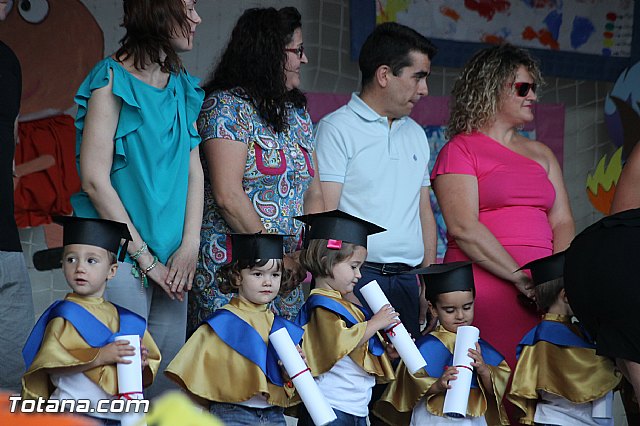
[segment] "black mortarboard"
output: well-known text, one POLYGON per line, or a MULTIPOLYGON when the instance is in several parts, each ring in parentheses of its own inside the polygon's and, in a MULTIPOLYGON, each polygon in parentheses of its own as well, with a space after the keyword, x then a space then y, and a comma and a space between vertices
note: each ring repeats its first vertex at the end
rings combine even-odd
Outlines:
POLYGON ((529 269, 531 272, 532 280, 536 286, 564 276, 564 252, 559 252, 552 255, 532 261, 524 265, 517 270, 529 269))
POLYGON ((231 245, 232 261, 236 261, 241 259, 253 261, 257 259, 283 259, 283 237, 286 235, 278 234, 262 233, 240 234, 230 234, 231 240, 231 245))
POLYGON ((305 231, 305 246, 308 246, 308 241, 312 239, 324 239, 329 240, 328 248, 340 249, 342 242, 352 243, 367 248, 367 236, 387 230, 377 225, 339 210, 335 210, 327 212, 297 216, 296 219, 308 225, 305 231))
MULTIPOLYGON (((67 216, 61 216, 59 217, 54 217, 54 222, 63 225, 63 245, 66 246, 72 244, 82 244, 100 247, 117 254, 121 252, 118 260, 123 261, 126 253, 128 243, 132 238, 126 224, 105 219, 91 218, 86 218, 67 216), (126 240, 121 251, 121 239, 126 240)), ((35 269, 42 270, 47 270, 61 267, 62 248, 52 248, 35 253, 33 258, 35 269)))
POLYGON ((426 298, 431 299, 440 294, 458 291, 473 291, 475 287, 474 282, 472 266, 470 261, 461 261, 439 264, 433 264, 427 267, 416 269, 406 272, 408 274, 413 274, 428 275, 425 277, 426 291, 426 298))

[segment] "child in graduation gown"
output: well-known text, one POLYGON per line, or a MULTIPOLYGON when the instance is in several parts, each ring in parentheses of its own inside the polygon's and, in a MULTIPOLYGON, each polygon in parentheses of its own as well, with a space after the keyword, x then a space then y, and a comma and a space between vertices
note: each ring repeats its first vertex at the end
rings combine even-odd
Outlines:
POLYGON ((612 403, 612 391, 618 386, 621 376, 610 359, 596 355, 595 347, 579 325, 571 320, 573 314, 565 293, 563 281, 564 263, 564 251, 526 264, 522 269, 530 269, 535 286, 536 302, 544 314, 540 323, 524 336, 517 349, 518 359, 508 399, 514 403, 519 410, 520 422, 524 424, 575 425, 613 425, 613 418, 592 418, 592 402, 605 397, 604 403, 612 403))
MULTIPOLYGON (((314 276, 315 286, 295 321, 306 330, 302 346, 312 373, 320 389, 338 417, 331 425, 365 425, 373 387, 377 382, 386 383, 394 378, 393 369, 385 351, 385 346, 378 336, 378 331, 398 322, 398 315, 389 304, 374 315, 362 307, 343 298, 352 292, 360 276, 360 269, 366 257, 367 235, 385 230, 380 227, 340 211, 334 211, 297 217, 310 226, 305 237, 305 246, 300 257, 300 263, 314 276)), ((298 425, 314 425, 304 407, 300 407, 298 425)))
POLYGON ((459 370, 452 366, 457 327, 472 325, 474 317, 474 304, 475 292, 471 262, 454 262, 447 264, 438 264, 408 272, 425 275, 426 295, 431 313, 440 323, 432 332, 416 340, 416 344, 427 363, 426 372, 411 374, 401 361, 396 370, 396 381, 391 383, 374 409, 375 414, 392 425, 500 425, 509 424, 502 402, 510 374, 510 370, 502 355, 481 338, 475 348, 469 350, 469 355, 473 360, 474 371, 468 403, 466 417, 453 419, 445 416, 443 411, 445 392, 452 387, 448 381, 455 380, 459 370))
MULTIPOLYGON (((73 291, 62 301, 57 301, 46 310, 35 325, 23 349, 23 354, 27 370, 22 380, 22 399, 90 399, 92 408, 96 408, 97 400, 119 398, 116 363, 132 363, 122 357, 134 355, 134 348, 126 341, 115 341, 117 335, 138 335, 142 339, 141 348, 143 383, 145 387, 152 383, 160 363, 160 353, 155 343, 147 331, 145 320, 136 314, 104 300, 103 295, 108 280, 114 276, 117 269, 116 253, 120 250, 121 237, 129 241, 131 237, 125 224, 108 220, 71 217, 63 217, 54 219, 64 226, 62 251, 58 248, 36 253, 33 263, 41 269, 51 269, 62 266, 65 279, 73 291)), ((120 420, 122 413, 99 413, 94 411, 91 416, 109 420, 120 420)), ((121 252, 126 252, 126 243, 121 252)))
POLYGON ((295 343, 299 342, 303 332, 301 328, 281 317, 274 315, 268 305, 279 293, 280 288, 285 286, 289 276, 283 265, 283 236, 274 234, 231 234, 232 261, 218 270, 217 277, 220 289, 228 293, 237 292, 227 305, 215 312, 199 326, 165 370, 165 374, 185 389, 192 398, 207 408, 227 425, 255 425, 264 420, 270 425, 285 425, 283 408, 300 403, 291 384, 284 379, 274 348, 268 344, 268 335, 285 326, 295 343))

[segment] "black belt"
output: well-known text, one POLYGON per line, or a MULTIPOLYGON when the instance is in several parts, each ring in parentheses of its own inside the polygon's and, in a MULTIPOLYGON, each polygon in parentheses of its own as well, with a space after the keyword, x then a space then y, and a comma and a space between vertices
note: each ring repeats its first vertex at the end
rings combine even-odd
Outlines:
POLYGON ((381 263, 365 261, 363 265, 365 267, 376 271, 383 275, 392 275, 404 273, 416 268, 403 263, 381 263))

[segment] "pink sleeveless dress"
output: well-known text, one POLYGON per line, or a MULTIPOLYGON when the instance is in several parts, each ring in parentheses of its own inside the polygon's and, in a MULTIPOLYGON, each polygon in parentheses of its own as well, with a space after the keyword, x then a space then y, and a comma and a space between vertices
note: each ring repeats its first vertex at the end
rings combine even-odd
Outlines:
MULTIPOLYGON (((457 135, 441 149, 432 172, 431 181, 444 174, 460 174, 476 176, 478 183, 479 207, 479 221, 487 227, 519 265, 552 254, 552 232, 547 215, 555 199, 555 191, 546 171, 540 164, 505 147, 493 139, 481 133, 473 133, 469 135, 457 135)), ((539 319, 535 312, 524 307, 517 299, 519 292, 514 285, 491 274, 476 263, 473 267, 476 291, 474 325, 479 328, 481 337, 490 342, 503 354, 511 368, 515 367, 515 351, 517 345, 526 332, 536 325, 539 319)), ((469 259, 448 234, 448 244, 444 261, 449 262, 469 259)))

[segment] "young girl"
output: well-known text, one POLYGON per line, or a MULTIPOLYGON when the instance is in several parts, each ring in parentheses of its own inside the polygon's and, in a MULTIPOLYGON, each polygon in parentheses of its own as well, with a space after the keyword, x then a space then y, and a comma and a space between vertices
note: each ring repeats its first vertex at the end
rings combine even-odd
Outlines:
MULTIPOLYGON (((367 310, 344 299, 351 292, 361 276, 360 269, 366 257, 366 245, 367 235, 383 231, 380 227, 337 210, 297 218, 311 226, 304 241, 309 244, 301 253, 300 261, 312 274, 315 280, 315 287, 296 318, 296 323, 304 327, 305 335, 302 345, 311 371, 324 395, 335 412, 337 419, 331 425, 365 425, 373 387, 377 381, 385 383, 393 379, 393 370, 377 331, 396 323, 398 315, 389 304, 372 316, 367 310)), ((314 425, 308 414, 303 408, 299 414, 299 425, 314 425)))
POLYGON ((529 263, 522 268, 531 270, 538 307, 544 314, 540 323, 524 336, 516 351, 518 358, 508 399, 518 406, 521 424, 566 425, 570 424, 591 425, 613 425, 613 418, 597 419, 592 417, 592 402, 600 398, 607 397, 612 401, 611 393, 619 384, 622 376, 616 370, 611 359, 596 355, 595 347, 578 325, 571 322, 573 313, 564 290, 564 251, 529 263))
POLYGON ((286 425, 282 407, 292 406, 300 400, 293 399, 293 388, 285 384, 275 351, 268 346, 268 335, 279 328, 286 327, 295 343, 299 342, 303 330, 282 318, 274 315, 268 306, 288 279, 288 273, 283 267, 283 236, 271 234, 231 234, 232 261, 216 272, 220 289, 230 293, 236 293, 229 303, 210 316, 194 333, 167 367, 165 374, 188 392, 192 398, 206 407, 228 425, 254 425, 259 424, 286 425))
POLYGON ((416 344, 427 362, 426 372, 414 375, 408 372, 403 362, 399 363, 396 373, 397 380, 389 386, 375 407, 376 415, 393 425, 457 425, 464 426, 509 424, 502 402, 510 374, 510 370, 502 355, 482 339, 469 351, 474 371, 468 403, 466 417, 453 419, 445 417, 443 410, 445 392, 452 387, 449 382, 457 379, 458 369, 452 366, 457 327, 472 325, 474 317, 474 305, 475 291, 471 262, 453 262, 446 264, 439 264, 409 272, 426 275, 426 296, 431 314, 438 319, 439 323, 435 330, 417 340, 416 344))

